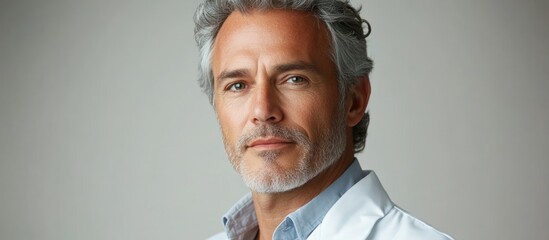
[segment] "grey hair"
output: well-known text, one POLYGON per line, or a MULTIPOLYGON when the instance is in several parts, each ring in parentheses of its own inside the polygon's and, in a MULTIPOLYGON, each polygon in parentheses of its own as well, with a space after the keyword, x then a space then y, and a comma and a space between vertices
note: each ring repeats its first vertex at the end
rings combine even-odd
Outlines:
MULTIPOLYGON (((208 96, 211 104, 213 101, 213 87, 214 79, 211 67, 211 57, 216 36, 223 23, 232 12, 237 11, 244 13, 254 9, 264 10, 273 9, 286 9, 310 12, 324 23, 331 36, 331 59, 337 68, 338 86, 341 95, 340 104, 342 104, 349 89, 357 83, 361 77, 368 76, 373 67, 373 62, 367 55, 366 43, 363 25, 366 21, 361 18, 359 14, 360 8, 356 9, 351 6, 348 0, 205 0, 197 9, 194 17, 195 25, 195 39, 198 45, 200 58, 199 69, 199 83, 202 89, 208 96)), ((353 141, 355 154, 364 150, 369 119, 369 114, 367 111, 361 121, 353 127, 353 141)), ((368 24, 368 34, 371 28, 368 24)))

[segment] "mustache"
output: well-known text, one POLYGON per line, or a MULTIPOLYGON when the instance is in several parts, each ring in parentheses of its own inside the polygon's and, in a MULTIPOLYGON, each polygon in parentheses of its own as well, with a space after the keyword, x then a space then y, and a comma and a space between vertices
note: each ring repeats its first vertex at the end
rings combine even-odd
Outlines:
POLYGON ((293 141, 299 144, 308 144, 309 142, 307 135, 299 130, 295 129, 282 127, 278 125, 268 124, 263 124, 256 127, 243 134, 239 139, 237 145, 237 149, 244 150, 250 143, 252 141, 258 138, 273 137, 281 138, 293 141))

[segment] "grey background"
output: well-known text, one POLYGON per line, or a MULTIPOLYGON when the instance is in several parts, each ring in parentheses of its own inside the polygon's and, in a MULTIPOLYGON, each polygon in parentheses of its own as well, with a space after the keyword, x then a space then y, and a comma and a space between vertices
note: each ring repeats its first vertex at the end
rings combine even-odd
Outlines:
MULTIPOLYGON (((214 113, 196 83, 197 52, 193 38, 192 15, 199 1, 131 1, 127 0, 63 1, 2 0, 0 4, 0 239, 45 239, 202 239, 221 230, 220 217, 246 190, 226 160, 214 113)), ((364 6, 362 14, 373 24, 373 33, 369 39, 369 49, 376 66, 371 77, 373 90, 370 107, 372 119, 366 151, 358 156, 364 167, 376 170, 393 200, 413 214, 459 239, 549 239, 549 159, 549 27, 549 1, 465 0, 456 1, 402 0, 353 1, 364 6)))

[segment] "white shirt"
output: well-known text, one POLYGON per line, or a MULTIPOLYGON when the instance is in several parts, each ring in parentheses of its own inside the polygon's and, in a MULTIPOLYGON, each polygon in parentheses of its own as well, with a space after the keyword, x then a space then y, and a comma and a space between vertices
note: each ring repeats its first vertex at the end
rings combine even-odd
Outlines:
MULTIPOLYGON (((327 240, 340 239, 348 240, 359 239, 378 240, 397 239, 447 240, 452 238, 410 215, 398 207, 391 201, 381 185, 374 171, 362 171, 359 162, 355 160, 345 173, 320 194, 304 206, 289 215, 282 221, 273 234, 273 239, 323 239, 327 240)), ((253 240, 257 232, 257 222, 250 193, 238 202, 224 217, 225 232, 213 236, 210 240, 230 239, 235 240, 253 240)))

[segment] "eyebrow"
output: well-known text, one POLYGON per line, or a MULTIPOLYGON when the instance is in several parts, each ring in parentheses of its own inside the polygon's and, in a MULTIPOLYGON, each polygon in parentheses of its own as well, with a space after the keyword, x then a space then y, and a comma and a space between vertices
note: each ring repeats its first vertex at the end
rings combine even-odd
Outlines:
MULTIPOLYGON (((301 70, 310 71, 318 74, 320 71, 316 66, 302 61, 293 62, 277 65, 275 67, 275 74, 279 74, 284 72, 296 70, 301 70)), ((227 70, 223 71, 218 75, 216 79, 218 82, 222 82, 227 79, 234 78, 242 78, 251 75, 247 69, 237 69, 233 70, 227 70)))
POLYGON ((315 73, 319 73, 320 72, 317 66, 301 61, 297 61, 299 62, 294 62, 285 64, 277 65, 275 68, 277 73, 285 72, 295 70, 302 70, 311 71, 315 73))
POLYGON ((245 69, 235 69, 237 70, 223 71, 217 76, 217 81, 221 82, 226 79, 231 78, 241 78, 245 76, 249 75, 249 71, 245 69))

